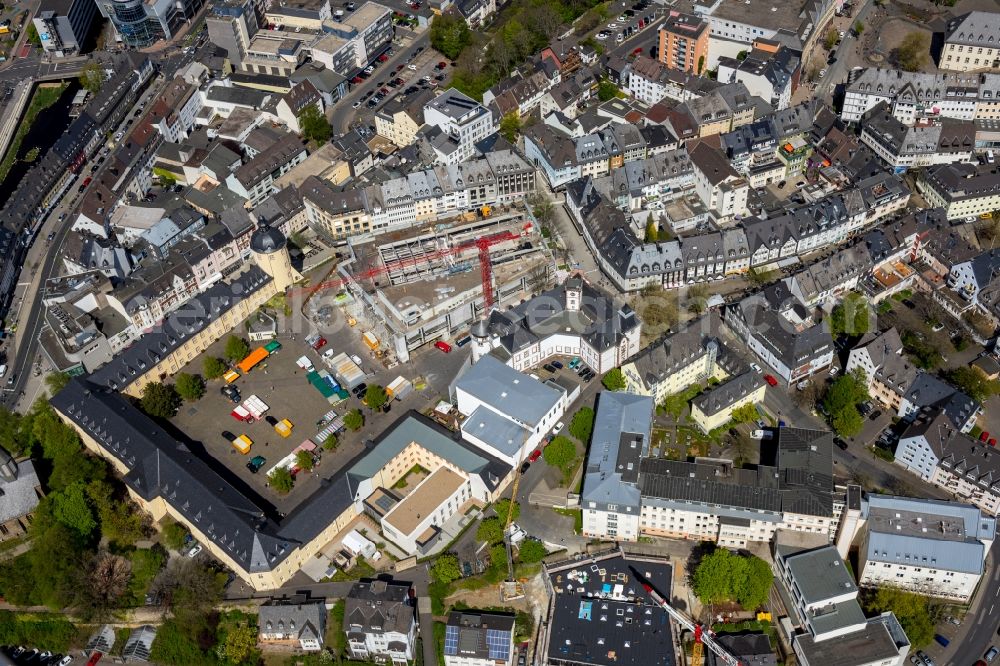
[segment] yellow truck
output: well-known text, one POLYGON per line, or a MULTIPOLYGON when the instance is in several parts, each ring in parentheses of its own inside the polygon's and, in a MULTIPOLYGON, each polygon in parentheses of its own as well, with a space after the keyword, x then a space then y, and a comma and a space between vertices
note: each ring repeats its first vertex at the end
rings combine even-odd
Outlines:
POLYGON ((242 434, 232 441, 233 447, 239 452, 244 455, 248 454, 250 452, 253 442, 247 435, 242 434))
POLYGON ((373 333, 369 331, 365 331, 362 336, 365 343, 372 351, 377 351, 379 347, 379 340, 373 333))

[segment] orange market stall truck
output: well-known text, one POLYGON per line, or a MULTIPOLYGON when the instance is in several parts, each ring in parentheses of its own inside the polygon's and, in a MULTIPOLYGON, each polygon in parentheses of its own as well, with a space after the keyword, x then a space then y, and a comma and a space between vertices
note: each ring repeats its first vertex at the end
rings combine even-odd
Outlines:
POLYGON ((233 446, 240 454, 246 455, 250 452, 253 442, 246 434, 242 434, 232 441, 233 446))
POLYGON ((386 387, 386 393, 392 398, 398 400, 402 400, 413 391, 412 383, 408 380, 401 376, 399 376, 386 387))

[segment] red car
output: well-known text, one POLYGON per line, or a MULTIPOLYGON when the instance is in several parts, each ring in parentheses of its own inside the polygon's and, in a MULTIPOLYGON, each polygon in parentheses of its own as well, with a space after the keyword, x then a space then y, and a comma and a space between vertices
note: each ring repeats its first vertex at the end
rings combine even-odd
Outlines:
POLYGON ((983 431, 978 439, 982 442, 984 442, 988 441, 990 434, 988 431, 983 431))
POLYGON ((532 463, 536 461, 541 457, 542 453, 541 449, 535 449, 529 456, 528 460, 532 463))
POLYGON ((378 61, 383 63, 387 61, 389 59, 388 55, 384 54, 383 54, 378 57, 378 61))
POLYGON ((314 350, 319 350, 327 344, 327 340, 322 337, 318 338, 313 345, 314 350))
POLYGON ((632 55, 637 55, 641 54, 643 50, 642 47, 637 47, 632 53, 634 54, 632 55))
POLYGON ((988 446, 995 447, 997 443, 997 439, 995 438, 990 438, 988 442, 988 446))
POLYGON ((769 374, 765 374, 764 377, 765 381, 771 386, 773 387, 778 385, 778 382, 776 378, 769 374))
POLYGON ((446 68, 448 63, 444 61, 440 61, 437 65, 436 67, 438 70, 442 70, 446 68))
POLYGON ((450 345, 443 341, 437 341, 434 346, 440 350, 445 353, 449 353, 452 349, 450 345))
POLYGON ((354 84, 359 84, 363 82, 363 80, 360 76, 356 76, 351 79, 351 83, 354 84))

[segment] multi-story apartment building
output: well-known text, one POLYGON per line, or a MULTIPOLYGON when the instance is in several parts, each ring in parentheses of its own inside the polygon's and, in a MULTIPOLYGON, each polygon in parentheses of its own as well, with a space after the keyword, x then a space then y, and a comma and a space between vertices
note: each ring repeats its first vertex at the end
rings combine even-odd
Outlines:
POLYGON ((806 666, 822 666, 833 663, 849 666, 903 666, 910 647, 909 640, 895 616, 890 612, 867 619, 857 599, 858 588, 844 561, 833 546, 807 549, 777 543, 774 549, 774 567, 777 579, 784 590, 783 597, 790 600, 789 621, 799 630, 790 636, 793 649, 800 663, 806 666))
POLYGON ((948 73, 936 74, 869 68, 851 75, 845 90, 845 98, 841 116, 844 121, 855 122, 880 102, 888 103, 894 118, 907 125, 911 125, 919 118, 930 116, 946 117, 962 120, 994 119, 1000 117, 1000 73, 948 73))
POLYGON ((226 50, 227 57, 234 67, 240 68, 250 42, 264 23, 264 9, 265 3, 260 0, 223 0, 213 3, 205 21, 211 42, 226 50))
POLYGON ((153 127, 163 136, 163 140, 172 143, 177 143, 187 138, 188 134, 195 124, 197 117, 203 106, 203 98, 199 91, 197 86, 190 84, 178 77, 171 81, 152 104, 150 111, 150 121, 153 127))
POLYGON ((444 643, 444 666, 513 666, 516 660, 514 647, 515 627, 515 618, 513 614, 494 611, 469 610, 451 611, 446 625, 444 643))
POLYGON ((367 2, 350 15, 337 21, 326 21, 323 25, 324 36, 311 44, 310 50, 313 60, 321 63, 328 69, 348 78, 366 66, 387 50, 394 34, 392 12, 389 8, 374 2, 367 2))
POLYGON ((257 206, 275 191, 274 185, 275 181, 305 159, 307 155, 306 149, 299 136, 286 132, 268 150, 255 156, 227 177, 226 184, 232 191, 249 201, 251 206, 257 206))
POLYGON ((740 374, 716 386, 711 387, 691 401, 691 419, 704 433, 709 433, 731 422, 734 411, 744 406, 762 403, 767 385, 761 374, 750 368, 740 374))
POLYGON ((699 76, 707 65, 710 29, 708 23, 696 16, 671 10, 667 15, 664 22, 658 29, 658 60, 671 69, 684 71, 699 76))
POLYGON ((991 213, 1000 209, 1000 175, 994 165, 956 164, 947 164, 933 167, 926 170, 917 181, 917 188, 930 206, 943 208, 947 219, 954 220, 991 213))
POLYGON ((353 585, 345 600, 343 627, 347 640, 347 649, 353 659, 364 660, 390 660, 394 666, 405 666, 413 659, 417 626, 411 583, 392 580, 363 578, 353 585))
POLYGON ((84 41, 88 35, 98 6, 89 0, 42 0, 33 18, 33 23, 44 51, 60 57, 78 54, 84 41))
POLYGON ((732 168, 722 152, 704 143, 699 143, 690 153, 694 176, 695 190, 704 205, 718 218, 726 220, 747 215, 747 202, 749 191, 749 183, 732 168))
POLYGON ((981 509, 972 505, 940 500, 910 498, 871 494, 862 499, 860 515, 855 528, 838 536, 838 542, 858 543, 859 574, 858 581, 861 587, 895 587, 923 595, 937 597, 958 603, 968 603, 985 570, 985 561, 996 535, 996 517, 983 515, 981 509))
POLYGON ((788 48, 775 41, 761 39, 755 41, 752 50, 742 60, 726 57, 719 58, 718 71, 718 81, 725 84, 739 82, 746 86, 748 91, 770 103, 777 110, 783 110, 789 106, 793 89, 798 79, 800 62, 800 58, 788 48))
POLYGON ((997 38, 1000 33, 1000 12, 972 11, 954 18, 949 21, 945 30, 944 41, 938 64, 940 69, 961 72, 1000 68, 1000 45, 997 38))
POLYGON ((426 125, 437 128, 457 143, 457 148, 448 155, 446 164, 458 164, 470 159, 477 154, 475 144, 496 132, 498 127, 491 111, 479 103, 455 89, 451 88, 430 101, 424 107, 424 120, 426 125))
POLYGON ((946 118, 936 119, 922 119, 914 125, 904 125, 892 115, 886 103, 879 103, 862 117, 861 142, 868 146, 896 173, 902 173, 909 169, 971 160, 975 146, 975 124, 971 121, 946 118))
POLYGON ((400 148, 411 145, 414 141, 418 130, 424 123, 424 105, 435 97, 433 89, 428 89, 403 97, 397 96, 392 98, 376 112, 375 117, 376 132, 400 148))
POLYGON ((946 413, 940 410, 929 410, 918 415, 912 424, 902 433, 895 450, 895 462, 924 480, 949 492, 959 500, 976 506, 989 515, 996 516, 1000 511, 1000 458, 992 447, 972 439, 960 431, 946 413))

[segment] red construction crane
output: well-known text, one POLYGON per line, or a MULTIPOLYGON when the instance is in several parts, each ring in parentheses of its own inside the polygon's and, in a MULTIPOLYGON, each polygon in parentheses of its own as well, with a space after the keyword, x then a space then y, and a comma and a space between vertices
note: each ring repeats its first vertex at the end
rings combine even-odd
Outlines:
MULTIPOLYGON (((460 254, 474 248, 478 249, 484 306, 484 312, 488 312, 494 304, 492 282, 492 264, 490 258, 490 251, 493 246, 506 241, 515 241, 520 239, 520 235, 511 231, 504 231, 461 243, 452 247, 433 251, 422 255, 391 261, 363 272, 351 275, 349 279, 357 281, 369 280, 385 273, 435 261, 443 258, 460 254)), ((342 287, 347 280, 346 278, 335 278, 319 283, 313 287, 303 288, 308 294, 307 298, 322 290, 342 287)))
POLYGON ((714 633, 680 611, 671 606, 652 584, 632 566, 629 566, 631 572, 653 601, 661 607, 679 624, 693 633, 695 643, 694 650, 695 659, 700 661, 702 651, 701 646, 708 647, 726 666, 742 666, 742 662, 715 639, 714 633))

